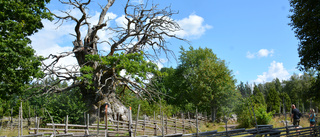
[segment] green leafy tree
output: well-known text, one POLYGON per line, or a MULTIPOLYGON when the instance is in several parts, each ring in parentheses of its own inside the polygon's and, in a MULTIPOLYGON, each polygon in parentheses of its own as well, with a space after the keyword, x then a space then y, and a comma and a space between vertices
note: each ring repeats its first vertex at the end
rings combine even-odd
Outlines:
POLYGON ((5 109, 4 111, 5 106, 4 99, 3 101, 0 97, 0 117, 1 119, 4 115, 4 113, 5 109))
POLYGON ((177 114, 175 113, 179 112, 177 108, 173 105, 169 104, 164 100, 161 98, 155 98, 159 100, 155 101, 152 101, 139 99, 137 96, 128 90, 127 89, 126 94, 125 94, 121 96, 120 97, 121 100, 126 107, 131 107, 132 109, 132 113, 134 118, 135 116, 136 118, 137 110, 140 103, 140 110, 139 114, 140 116, 145 115, 154 117, 153 116, 155 112, 156 115, 160 114, 160 106, 161 108, 161 112, 163 112, 163 114, 168 116, 172 116, 172 114, 177 114))
POLYGON ((280 80, 277 78, 273 80, 275 86, 275 90, 279 93, 283 92, 282 91, 282 86, 280 80))
MULTIPOLYGON (((271 121, 273 114, 272 112, 267 112, 267 108, 266 105, 260 104, 260 103, 256 101, 252 102, 250 101, 249 97, 247 98, 242 98, 240 102, 238 103, 235 111, 238 117, 238 123, 239 123, 238 127, 241 128, 248 128, 253 127, 256 125, 254 117, 254 114, 255 114, 258 126, 259 125, 265 125, 269 123, 271 121), (254 111, 256 113, 253 114, 252 105, 254 109, 254 111), (251 107, 248 107, 249 106, 251 107)), ((251 100, 256 100, 255 98, 257 97, 253 96, 250 96, 251 100)))
POLYGON ((245 84, 241 81, 239 85, 238 84, 237 88, 240 92, 242 96, 243 97, 247 97, 251 95, 251 90, 250 86, 248 82, 245 84))
POLYGON ((254 124, 255 126, 255 123, 252 110, 250 106, 252 105, 248 98, 241 98, 241 100, 239 104, 237 106, 235 111, 237 115, 237 122, 239 123, 238 127, 240 128, 253 127, 254 124))
POLYGON ((284 83, 286 84, 284 90, 287 93, 291 99, 292 103, 296 104, 297 106, 299 101, 299 100, 301 97, 302 88, 302 84, 299 79, 300 79, 298 75, 296 74, 295 74, 291 76, 289 80, 284 83))
POLYGON ((273 114, 274 113, 270 112, 268 114, 266 106, 262 105, 260 106, 256 106, 255 108, 255 112, 258 126, 259 125, 264 125, 268 124, 271 120, 273 116, 273 114))
POLYGON ((319 23, 320 15, 320 1, 316 0, 290 0, 290 6, 293 8, 290 10, 293 14, 289 16, 291 20, 290 26, 292 26, 297 38, 300 40, 299 45, 298 51, 300 59, 300 61, 298 64, 300 69, 303 69, 308 70, 309 68, 313 68, 319 70, 320 70, 320 63, 319 65, 320 58, 319 53, 320 55, 320 49, 318 45, 320 45, 320 38, 319 34, 320 30, 320 21, 319 23))
MULTIPOLYGON (((83 113, 87 111, 86 104, 82 101, 84 97, 79 91, 78 89, 74 89, 69 91, 57 94, 53 94, 44 98, 45 101, 46 99, 46 102, 43 107, 46 108, 52 117, 55 123, 64 123, 65 118, 68 114, 69 119, 69 123, 80 124, 82 124, 83 118, 83 113)), ((45 113, 46 116, 44 120, 43 119, 44 123, 51 123, 51 120, 47 113, 45 113)))
POLYGON ((1 62, 0 69, 0 98, 7 98, 14 95, 14 94, 19 95, 25 88, 26 84, 29 83, 32 78, 40 76, 40 64, 41 66, 40 58, 35 56, 35 52, 29 44, 31 43, 30 39, 26 37, 33 34, 43 27, 43 24, 41 23, 41 19, 52 19, 50 15, 46 10, 45 5, 51 0, 0 0, 0 7, 1 8, 0 15, 0 62, 1 62))
POLYGON ((316 97, 318 96, 316 95, 318 91, 316 89, 317 85, 315 84, 316 79, 314 76, 314 74, 305 72, 303 75, 299 75, 295 74, 290 77, 290 79, 284 82, 285 85, 284 90, 289 96, 291 100, 291 102, 297 106, 297 108, 303 112, 307 109, 305 108, 313 107, 312 104, 317 101, 316 97))
POLYGON ((270 121, 272 117, 272 112, 267 113, 266 108, 267 110, 266 102, 265 104, 264 96, 260 91, 260 90, 257 85, 254 85, 253 92, 253 93, 250 97, 246 97, 242 98, 242 101, 241 101, 237 104, 236 111, 235 111, 238 116, 239 127, 245 127, 243 128, 254 127, 252 126, 256 125, 255 120, 257 120, 257 124, 259 125, 264 124, 268 124, 270 121), (254 115, 257 117, 254 119, 254 115), (253 113, 253 108, 254 110, 254 114, 253 113))
MULTIPOLYGON (((320 85, 319 87, 320 83, 320 75, 318 72, 318 74, 314 81, 312 81, 312 87, 310 88, 310 92, 309 96, 312 97, 319 97, 320 95, 320 91, 319 93, 320 89, 320 85)), ((319 99, 315 99, 314 101, 319 104, 320 104, 320 100, 319 99)))
POLYGON ((289 96, 286 92, 280 93, 280 97, 279 95, 281 102, 282 102, 281 107, 283 106, 283 102, 284 100, 285 110, 287 112, 289 112, 291 107, 291 100, 289 96))
MULTIPOLYGON (((177 79, 176 69, 175 69, 171 67, 169 68, 163 68, 160 70, 163 74, 163 75, 155 77, 152 81, 155 88, 159 90, 161 93, 158 97, 153 100, 159 100, 159 98, 164 100, 169 104, 176 106, 177 108, 181 108, 185 105, 179 102, 182 101, 186 102, 184 95, 182 98, 179 93, 180 92, 175 92, 178 91, 180 86, 177 86, 182 83, 180 80, 185 80, 183 79, 177 79)), ((192 109, 188 109, 188 111, 190 110, 192 109)))
POLYGON ((245 92, 244 94, 245 89, 244 84, 241 80, 240 83, 237 87, 237 90, 241 93, 242 97, 245 97, 245 92))
POLYGON ((262 85, 261 83, 257 85, 259 90, 263 95, 266 101, 266 92, 267 92, 265 87, 263 83, 262 85))
POLYGON ((176 79, 182 83, 177 85, 179 90, 174 91, 179 93, 179 97, 185 99, 180 102, 188 105, 193 104, 193 106, 197 106, 200 111, 210 111, 213 115, 213 120, 215 115, 218 110, 222 110, 231 111, 224 108, 233 108, 232 105, 236 102, 235 99, 241 94, 237 94, 235 87, 235 80, 232 74, 232 70, 229 70, 224 60, 219 59, 212 51, 211 49, 205 48, 194 49, 191 46, 188 51, 182 48, 181 49, 181 55, 179 58, 180 63, 176 71, 176 79), (228 101, 231 104, 227 104, 228 101))
POLYGON ((255 84, 253 92, 254 99, 253 97, 253 102, 256 104, 260 104, 265 106, 266 104, 264 97, 264 96, 260 91, 259 89, 255 84))
POLYGON ((272 111, 276 112, 279 111, 280 103, 281 99, 280 101, 279 93, 274 89, 276 88, 273 88, 269 89, 267 97, 267 102, 266 102, 269 109, 269 112, 272 111))

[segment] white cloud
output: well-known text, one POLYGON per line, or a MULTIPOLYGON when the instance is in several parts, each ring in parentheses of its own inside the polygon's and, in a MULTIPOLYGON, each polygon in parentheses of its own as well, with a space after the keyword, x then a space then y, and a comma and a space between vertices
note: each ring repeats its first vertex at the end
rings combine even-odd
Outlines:
POLYGON ((124 69, 123 68, 120 72, 120 76, 124 77, 125 75, 128 79, 128 76, 126 76, 126 70, 124 69))
POLYGON ((264 74, 256 76, 259 77, 255 80, 252 82, 259 83, 269 82, 276 78, 278 78, 280 80, 285 80, 289 78, 290 76, 289 72, 284 68, 283 63, 278 62, 274 61, 270 64, 268 72, 264 72, 262 73, 264 74))
POLYGON ((235 75, 239 75, 240 73, 241 72, 237 71, 233 74, 235 75))
MULTIPOLYGON (((75 38, 69 34, 72 33, 74 28, 74 24, 69 22, 64 24, 57 28, 57 24, 54 23, 47 20, 43 20, 42 23, 44 24, 44 28, 40 30, 29 38, 32 40, 32 47, 36 50, 36 54, 42 56, 47 57, 51 54, 56 55, 63 52, 69 52, 73 50, 72 42, 75 38), (62 45, 67 45, 65 46, 60 46, 62 45)), ((63 58, 59 58, 59 62, 55 66, 60 66, 68 69, 74 71, 78 71, 78 67, 74 67, 72 66, 77 66, 77 61, 73 54, 63 58)), ((43 62, 48 65, 52 63, 53 59, 48 59, 43 62)), ((56 70, 56 72, 65 72, 65 70, 56 70)))
MULTIPOLYGON (((39 55, 46 57, 51 54, 59 54, 57 53, 72 51, 73 47, 71 42, 74 38, 73 36, 69 35, 69 34, 73 32, 74 26, 75 25, 71 23, 67 23, 57 28, 57 24, 54 23, 47 20, 43 20, 42 23, 44 24, 44 28, 30 37, 32 41, 32 47, 36 50, 36 54, 39 55), (60 46, 66 43, 69 45, 65 46, 60 46)), ((72 57, 68 58, 70 59, 58 61, 61 66, 62 64, 67 65, 76 64, 76 60, 71 58, 74 58, 72 57)), ((46 63, 50 63, 47 60, 46 63)))
POLYGON ((159 70, 163 68, 163 64, 167 62, 169 60, 162 58, 160 59, 156 62, 156 63, 158 67, 159 70))
POLYGON ((143 0, 133 0, 132 3, 141 4, 145 3, 144 2, 143 0))
POLYGON ((255 54, 248 51, 246 57, 250 59, 255 58, 255 54))
POLYGON ((188 38, 198 38, 204 34, 206 30, 210 29, 213 27, 207 24, 202 24, 204 23, 204 19, 198 15, 192 14, 188 16, 190 17, 184 18, 181 20, 177 20, 177 22, 180 26, 183 29, 174 33, 179 37, 188 38))
MULTIPOLYGON (((213 27, 207 24, 204 24, 204 19, 201 17, 197 15, 193 14, 192 13, 189 17, 181 19, 182 20, 176 20, 176 21, 179 25, 181 28, 181 30, 172 33, 179 37, 184 38, 188 38, 195 39, 201 37, 207 30, 212 28, 213 27)), ((120 27, 126 28, 128 22, 124 14, 116 19, 115 20, 116 24, 120 27)), ((171 20, 171 18, 168 18, 168 20, 171 20)), ((132 24, 132 30, 134 26, 132 24)))
POLYGON ((256 58, 257 57, 261 58, 262 57, 270 57, 268 56, 272 57, 274 53, 274 50, 273 49, 269 50, 265 49, 260 49, 259 51, 255 53, 251 53, 250 51, 247 52, 246 57, 250 59, 256 58))
POLYGON ((264 57, 273 56, 274 51, 272 48, 270 51, 266 49, 260 49, 258 52, 258 57, 264 57))
POLYGON ((127 28, 128 21, 125 17, 125 15, 123 15, 121 16, 116 19, 115 20, 116 24, 120 27, 125 28, 127 28))

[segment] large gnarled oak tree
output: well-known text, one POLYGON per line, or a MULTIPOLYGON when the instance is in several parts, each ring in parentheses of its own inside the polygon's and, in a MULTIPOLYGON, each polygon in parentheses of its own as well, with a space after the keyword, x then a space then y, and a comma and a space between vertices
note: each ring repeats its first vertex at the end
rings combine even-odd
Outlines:
POLYGON ((90 112, 94 113, 101 104, 108 103, 113 107, 121 105, 117 98, 117 93, 120 92, 119 89, 132 91, 142 98, 146 97, 151 98, 158 92, 150 88, 151 84, 147 81, 154 75, 161 74, 156 66, 152 61, 159 59, 160 54, 171 55, 174 53, 166 46, 168 38, 175 38, 181 40, 185 40, 174 35, 174 32, 180 30, 179 26, 171 17, 174 13, 169 7, 162 9, 158 9, 157 5, 139 4, 134 6, 129 0, 125 3, 124 12, 126 21, 125 26, 110 27, 108 24, 109 20, 106 16, 109 9, 114 4, 115 0, 108 0, 104 7, 100 5, 101 11, 98 24, 93 24, 88 21, 89 16, 87 12, 87 8, 91 1, 82 2, 75 0, 64 1, 60 0, 61 3, 73 6, 75 10, 79 10, 83 15, 79 18, 72 16, 69 11, 63 11, 64 16, 54 14, 60 21, 69 20, 76 22, 74 29, 75 33, 75 40, 72 42, 74 47, 73 51, 62 53, 58 55, 51 55, 48 57, 55 60, 51 64, 45 65, 44 69, 47 75, 53 75, 60 79, 58 82, 66 80, 72 80, 73 84, 66 88, 59 88, 54 84, 46 87, 46 92, 62 92, 75 87, 80 87, 81 92, 84 96, 86 102, 90 107, 90 112), (101 44, 109 48, 108 53, 104 54, 99 54, 97 46, 100 42, 97 33, 107 29, 113 32, 113 37, 101 44), (71 55, 75 55, 80 69, 76 67, 60 67, 56 65, 60 59, 71 55), (80 30, 87 27, 87 32, 83 35, 80 30), (124 69, 127 75, 119 75, 124 69))

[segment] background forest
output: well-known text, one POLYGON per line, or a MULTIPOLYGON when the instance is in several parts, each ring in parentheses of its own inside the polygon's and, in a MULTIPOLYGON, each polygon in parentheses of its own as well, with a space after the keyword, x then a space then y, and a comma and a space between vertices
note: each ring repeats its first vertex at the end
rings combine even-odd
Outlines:
MULTIPOLYGON (((273 113, 289 113, 291 103, 296 104, 297 108, 303 112, 308 112, 309 107, 316 108, 320 105, 312 94, 311 86, 315 79, 315 72, 311 71, 302 75, 295 74, 288 80, 280 82, 279 79, 275 79, 271 82, 267 82, 263 84, 251 84, 240 82, 237 86, 231 72, 227 67, 224 60, 219 59, 210 49, 204 48, 194 49, 191 47, 187 50, 181 48, 181 55, 179 58, 180 65, 176 69, 172 68, 162 68, 161 71, 164 75, 160 77, 154 77, 150 83, 155 83, 156 87, 161 93, 158 97, 154 97, 153 100, 145 100, 126 90, 122 93, 124 89, 117 89, 120 95, 119 97, 126 107, 131 106, 134 110, 141 104, 140 113, 152 116, 154 112, 159 113, 160 109, 168 116, 177 115, 188 112, 195 113, 196 107, 200 113, 209 115, 213 121, 220 122, 222 117, 226 115, 237 114, 238 118, 241 127, 251 127, 255 125, 252 110, 253 108, 257 117, 258 124, 267 124, 271 119, 273 113)), ((9 99, 1 99, 0 114, 1 117, 10 116, 12 111, 12 116, 17 116, 19 111, 20 101, 23 101, 23 118, 37 117, 45 117, 44 121, 51 122, 45 109, 46 108, 56 123, 63 123, 64 117, 69 114, 69 122, 80 124, 83 122, 83 113, 88 111, 85 104, 82 100, 84 97, 77 89, 73 89, 66 92, 55 94, 48 94, 40 96, 32 96, 34 91, 30 90, 19 96, 16 96, 9 99)), ((49 78, 44 82, 49 84, 57 79, 49 78)), ((66 87, 69 83, 64 82, 58 86, 66 87)), ((133 110, 133 115, 137 112, 133 110)), ((42 84, 40 83, 31 83, 34 84, 42 84)))

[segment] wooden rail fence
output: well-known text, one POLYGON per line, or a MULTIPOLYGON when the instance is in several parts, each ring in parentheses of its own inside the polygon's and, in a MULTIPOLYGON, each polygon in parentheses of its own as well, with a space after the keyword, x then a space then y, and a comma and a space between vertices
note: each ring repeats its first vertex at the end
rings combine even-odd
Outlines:
MULTIPOLYGON (((243 128, 220 132, 217 132, 217 130, 204 132, 194 133, 188 134, 178 133, 162 135, 156 135, 159 137, 163 136, 167 137, 174 136, 179 137, 177 136, 194 137, 224 137, 231 137, 235 136, 248 137, 265 136, 278 137, 313 137, 320 136, 320 126, 310 127, 301 128, 297 128, 294 126, 289 126, 285 127, 275 128, 274 129, 272 125, 259 125, 254 129, 245 129, 243 128)), ((100 134, 80 135, 79 135, 72 133, 61 133, 63 134, 58 134, 55 136, 74 136, 72 137, 79 136, 103 136, 100 134)), ((33 135, 28 135, 31 136, 45 136, 45 133, 40 133, 33 135)), ((97 126, 89 126, 90 129, 95 127, 97 126)), ((124 135, 122 136, 126 136, 130 137, 130 135, 124 135)), ((93 130, 89 130, 93 132, 95 131, 93 130)), ((143 134, 142 134, 144 136, 148 136, 143 134)), ((63 130, 60 131, 63 132, 63 130)), ((28 136, 23 136, 26 137, 28 136)))
MULTIPOLYGON (((136 128, 136 121, 130 122, 130 120, 126 121, 122 121, 108 120, 108 127, 106 131, 105 123, 94 124, 88 125, 89 124, 84 125, 70 124, 66 122, 63 124, 51 123, 47 123, 45 128, 40 128, 38 123, 35 128, 29 128, 29 134, 34 135, 50 135, 54 134, 59 135, 59 134, 64 135, 68 134, 69 136, 72 132, 73 135, 85 135, 104 136, 107 131, 109 136, 114 136, 118 135, 123 136, 130 135, 136 133, 139 135, 151 135, 155 136, 165 134, 165 135, 170 134, 175 134, 179 133, 184 134, 188 133, 187 129, 188 130, 192 128, 196 128, 196 119, 186 119, 168 118, 167 117, 160 119, 153 119, 147 120, 145 117, 143 120, 139 120, 136 128)), ((68 121, 67 118, 66 116, 66 121, 68 121)))

